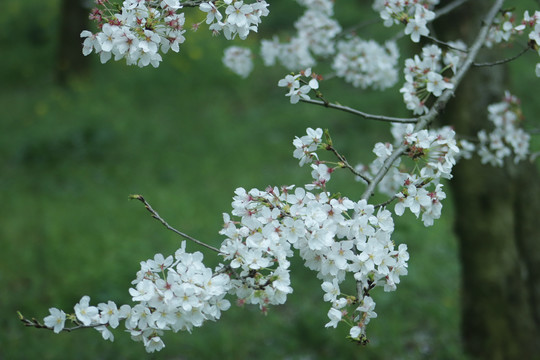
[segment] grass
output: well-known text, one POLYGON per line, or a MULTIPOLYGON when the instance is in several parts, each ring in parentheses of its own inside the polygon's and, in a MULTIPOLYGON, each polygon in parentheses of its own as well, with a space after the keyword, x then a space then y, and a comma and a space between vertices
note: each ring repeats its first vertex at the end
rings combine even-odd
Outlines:
MULTIPOLYGON (((106 343, 93 330, 59 334, 23 327, 16 318, 17 309, 29 317, 43 318, 51 305, 69 310, 84 294, 91 295, 93 304, 111 299, 119 303, 130 302, 127 290, 141 262, 160 252, 168 255, 177 249, 180 239, 155 222, 138 202, 128 201, 129 193, 142 193, 167 221, 187 233, 218 246, 222 212, 228 212, 234 188, 309 183, 309 170, 299 169, 292 155, 291 141, 308 127, 330 128, 335 144, 352 162, 365 161, 374 142, 387 135, 388 125, 362 121, 352 115, 301 104, 292 107, 274 85, 282 75, 282 70, 260 70, 254 79, 242 82, 222 69, 217 53, 224 45, 219 42, 194 41, 185 47, 181 55, 167 56, 160 69, 129 68, 120 63, 93 64, 90 76, 73 79, 67 88, 59 88, 50 81, 50 73, 29 55, 21 65, 11 61, 1 68, 4 85, 0 91, 0 108, 7 109, 1 119, 0 232, 3 250, 0 254, 1 323, 0 358, 13 359, 132 359, 211 359, 283 358, 294 359, 357 358, 384 359, 462 359, 459 337, 459 268, 456 245, 451 233, 451 203, 447 200, 445 216, 432 228, 426 229, 410 215, 397 219, 395 242, 409 244, 410 272, 394 293, 375 292, 379 317, 369 325, 370 346, 358 347, 345 341, 346 329, 325 330, 327 305, 323 303, 319 281, 298 262, 292 263, 294 292, 285 306, 273 308, 266 317, 254 308, 231 308, 218 323, 209 323, 189 334, 166 334, 166 347, 160 354, 146 354, 141 344, 134 344, 126 333, 117 330, 115 343, 106 343)), ((370 93, 329 82, 324 87, 329 98, 375 113, 404 116, 398 92, 370 93)), ((346 174, 336 174, 333 187, 354 198, 363 190, 346 174)), ((53 45, 19 47, 20 53, 52 57, 53 45)), ((47 10, 37 23, 46 28, 57 1, 45 3, 47 10)), ((9 1, 9 15, 21 15, 20 2, 9 1)), ((1 17, 2 25, 17 23, 5 16, 1 17)), ((202 250, 188 243, 189 250, 202 250)), ((211 263, 213 254, 204 253, 211 263)), ((43 35, 52 40, 54 32, 43 35)))

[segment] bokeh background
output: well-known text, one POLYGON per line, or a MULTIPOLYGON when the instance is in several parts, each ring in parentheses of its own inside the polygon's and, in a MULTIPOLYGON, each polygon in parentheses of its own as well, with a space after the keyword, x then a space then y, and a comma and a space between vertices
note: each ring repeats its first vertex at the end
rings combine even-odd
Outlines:
MULTIPOLYGON (((368 325, 369 346, 361 347, 345 340, 347 328, 325 329, 327 308, 318 279, 298 261, 292 263, 294 292, 285 306, 271 308, 266 316, 254 307, 233 307, 216 323, 208 323, 190 333, 167 334, 164 339, 167 348, 156 354, 146 354, 142 344, 133 342, 119 326, 113 343, 104 341, 93 329, 57 335, 49 331, 23 327, 15 312, 42 319, 53 305, 69 312, 83 295, 90 295, 92 304, 113 300, 118 304, 131 302, 128 290, 141 261, 153 257, 154 253, 173 254, 182 240, 152 219, 140 203, 128 200, 128 194, 141 193, 170 224, 199 239, 219 247, 222 212, 229 212, 234 189, 311 182, 308 168, 299 168, 292 156, 292 138, 303 135, 307 126, 329 128, 336 146, 352 163, 369 161, 373 143, 390 138, 388 124, 369 122, 354 116, 304 104, 290 105, 276 82, 286 73, 280 68, 264 68, 259 58, 253 75, 244 81, 221 66, 222 50, 230 44, 221 38, 212 38, 206 29, 188 33, 180 54, 168 54, 159 69, 130 67, 121 62, 102 65, 94 55, 74 71, 62 67, 62 9, 60 0, 3 0, 0 15, 0 286, 0 359, 324 359, 328 358, 411 359, 462 359, 459 336, 459 267, 455 240, 452 234, 452 198, 445 202, 444 217, 428 230, 408 214, 396 220, 395 242, 409 245, 409 272, 395 293, 373 292, 379 316, 368 325)), ((396 87, 384 93, 358 90, 333 79, 322 83, 326 98, 374 113, 408 117, 396 87)), ((264 20, 258 36, 232 43, 256 47, 258 40, 293 28, 290 24, 302 11, 293 1, 272 2, 270 17, 264 20)), ((515 94, 524 99, 525 117, 537 114, 536 94, 529 89, 536 59, 533 53, 513 68, 515 94)), ((335 7, 344 27, 378 18, 368 5, 350 1, 335 7)), ((343 171, 332 180, 331 189, 358 198, 363 187, 343 171)), ((389 32, 378 24, 362 27, 362 37, 383 40, 389 32)), ((214 255, 188 243, 188 250, 204 252, 210 264, 218 262, 214 255)))

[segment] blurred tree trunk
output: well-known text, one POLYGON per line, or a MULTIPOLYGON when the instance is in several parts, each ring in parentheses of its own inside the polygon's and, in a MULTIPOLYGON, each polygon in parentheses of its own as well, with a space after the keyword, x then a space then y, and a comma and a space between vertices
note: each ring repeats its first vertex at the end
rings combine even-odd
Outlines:
POLYGON ((55 74, 57 82, 64 85, 69 77, 73 75, 82 73, 88 69, 89 62, 87 57, 83 56, 82 51, 82 42, 80 36, 81 30, 88 29, 89 17, 89 11, 85 6, 85 0, 62 0, 60 7, 60 18, 59 39, 55 74))
MULTIPOLYGON (((465 351, 474 359, 530 359, 540 356, 540 226, 540 177, 535 164, 525 163, 498 168, 483 164, 477 159, 463 160, 456 166, 453 179, 450 184, 455 202, 455 229, 458 237, 462 270, 462 338, 465 351)), ((504 66, 473 68, 459 88, 443 116, 444 122, 453 125, 458 135, 473 136, 482 128, 488 127, 487 106, 492 103, 501 101, 505 89, 506 77, 504 66)), ((440 19, 437 29, 437 36, 445 41, 463 39, 469 43, 476 34, 483 17, 492 2, 488 0, 470 1, 457 11, 440 19)), ((480 63, 500 59, 494 51, 485 51, 480 63)))

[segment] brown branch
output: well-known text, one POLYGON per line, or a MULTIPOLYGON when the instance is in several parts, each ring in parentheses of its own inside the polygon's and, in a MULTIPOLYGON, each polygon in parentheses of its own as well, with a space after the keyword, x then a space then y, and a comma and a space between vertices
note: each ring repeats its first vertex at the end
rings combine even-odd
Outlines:
POLYGON ((462 5, 468 1, 470 0, 455 0, 455 1, 435 11, 436 15, 434 20, 452 11, 456 8, 462 5))
POLYGON ((326 148, 326 150, 332 151, 339 160, 342 165, 343 163, 342 167, 349 169, 353 174, 359 177, 363 180, 368 184, 371 182, 371 179, 365 175, 362 174, 355 170, 347 161, 344 156, 341 155, 333 146, 329 145, 326 148))
POLYGON ((442 45, 450 49, 461 52, 466 53, 469 51, 466 49, 461 49, 454 46, 446 42, 440 40, 434 37, 428 35, 424 35, 424 37, 434 42, 442 45))
POLYGON ((148 211, 152 214, 152 217, 159 221, 168 229, 186 239, 196 243, 201 246, 205 247, 214 251, 221 254, 221 251, 214 247, 196 239, 176 229, 171 226, 163 219, 159 215, 141 195, 130 195, 129 198, 138 200, 142 202, 145 206, 148 211))
POLYGON ((374 120, 386 122, 401 123, 416 123, 418 120, 418 118, 401 118, 391 117, 379 115, 369 114, 346 106, 340 105, 318 100, 308 99, 300 99, 300 101, 307 103, 318 105, 328 108, 336 109, 342 111, 354 114, 370 120, 374 120))
MULTIPOLYGON (((41 323, 35 318, 29 319, 25 318, 18 310, 17 313, 19 319, 24 325, 28 327, 32 327, 40 329, 47 329, 53 331, 54 329, 45 325, 41 323)), ((79 325, 71 327, 64 327, 61 331, 65 332, 69 332, 81 329, 89 328, 93 328, 101 326, 108 326, 108 323, 103 324, 99 324, 85 325, 74 322, 79 325)))
POLYGON ((478 67, 494 66, 504 64, 512 61, 518 58, 524 54, 529 50, 532 48, 528 45, 517 54, 509 58, 504 59, 493 62, 485 63, 473 63, 473 66, 478 67))
POLYGON ((381 22, 381 18, 380 17, 376 17, 362 22, 352 26, 348 29, 344 30, 336 36, 336 40, 344 37, 350 34, 352 34, 356 33, 359 29, 372 25, 377 24, 381 22))
POLYGON ((388 205, 394 201, 397 197, 397 195, 395 195, 393 196, 387 200, 374 206, 375 209, 382 207, 384 207, 388 205))

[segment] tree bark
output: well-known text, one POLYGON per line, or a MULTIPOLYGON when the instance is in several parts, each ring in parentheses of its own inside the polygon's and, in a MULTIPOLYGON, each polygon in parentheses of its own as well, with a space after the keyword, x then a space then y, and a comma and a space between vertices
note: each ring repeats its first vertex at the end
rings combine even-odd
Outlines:
MULTIPOLYGON (((458 237, 462 274, 462 306, 461 323, 463 344, 466 352, 474 359, 530 359, 540 355, 540 228, 537 223, 540 212, 540 178, 535 164, 525 163, 499 168, 481 164, 478 158, 471 160, 463 160, 455 167, 454 176, 450 184, 455 204, 455 230, 458 237)), ((506 75, 504 67, 498 67, 473 68, 456 92, 456 97, 450 103, 442 119, 447 123, 453 125, 458 135, 475 136, 480 129, 489 127, 487 116, 487 105, 501 101, 505 89, 506 75)), ((476 32, 487 9, 492 3, 488 0, 474 0, 458 11, 441 19, 437 35, 443 40, 465 39, 470 41, 476 32)), ((495 60, 494 53, 486 51, 481 62, 495 60)))
POLYGON ((89 10, 85 8, 83 0, 62 0, 60 8, 60 19, 59 38, 56 66, 56 79, 59 84, 64 85, 70 76, 83 73, 88 69, 89 61, 82 53, 82 42, 80 36, 82 30, 88 29, 89 17, 89 10))

